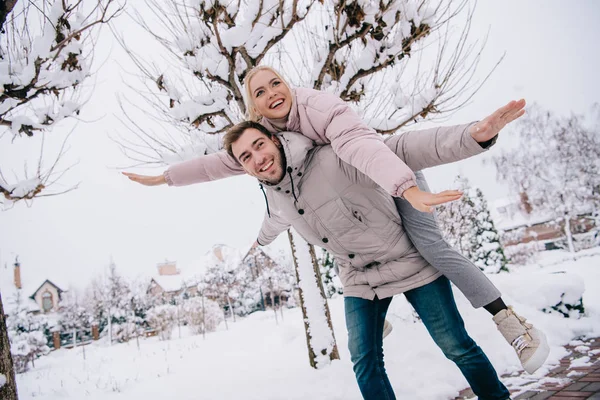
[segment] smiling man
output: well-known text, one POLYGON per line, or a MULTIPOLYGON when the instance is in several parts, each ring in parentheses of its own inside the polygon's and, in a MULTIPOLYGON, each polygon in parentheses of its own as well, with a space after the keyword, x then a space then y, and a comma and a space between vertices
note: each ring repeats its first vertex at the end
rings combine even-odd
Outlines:
MULTIPOLYGON (((225 149, 248 173, 260 180, 267 204, 267 212, 257 240, 262 246, 270 243, 281 233, 292 225, 307 242, 327 249, 337 260, 344 289, 346 321, 349 338, 348 342, 357 381, 364 399, 394 399, 395 395, 384 368, 382 338, 385 315, 394 295, 403 293, 419 315, 432 337, 447 357, 457 365, 479 398, 493 400, 509 399, 509 392, 499 380, 496 372, 484 353, 469 336, 455 304, 449 280, 422 258, 406 234, 392 197, 367 176, 339 158, 330 145, 316 147, 313 141, 299 134, 284 132, 275 136, 258 123, 247 121, 233 127, 224 137, 225 149)), ((484 151, 468 134, 466 129, 458 128, 449 132, 445 143, 454 143, 454 148, 429 144, 433 142, 425 134, 396 136, 387 143, 412 169, 417 170, 458 160, 484 151)), ((459 198, 460 192, 449 191, 444 194, 447 202, 459 198)))

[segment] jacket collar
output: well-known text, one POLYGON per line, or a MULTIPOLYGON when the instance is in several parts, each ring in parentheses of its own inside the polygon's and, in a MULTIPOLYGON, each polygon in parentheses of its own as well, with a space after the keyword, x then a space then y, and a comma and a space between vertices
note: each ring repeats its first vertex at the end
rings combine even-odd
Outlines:
POLYGON ((283 179, 277 184, 273 184, 263 181, 259 181, 269 190, 273 190, 292 197, 299 197, 300 189, 300 184, 306 168, 312 157, 310 150, 316 146, 312 140, 298 133, 292 132, 282 132, 276 135, 280 140, 287 166, 283 179))

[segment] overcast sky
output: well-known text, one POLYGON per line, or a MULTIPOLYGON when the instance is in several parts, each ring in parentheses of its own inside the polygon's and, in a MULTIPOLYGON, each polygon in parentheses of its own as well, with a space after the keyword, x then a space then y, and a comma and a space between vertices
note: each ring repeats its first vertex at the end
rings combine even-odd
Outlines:
MULTIPOLYGON (((112 256, 123 275, 134 276, 155 274, 155 263, 175 259, 182 268, 193 268, 214 244, 223 243, 234 247, 247 248, 254 240, 260 226, 265 207, 255 179, 244 177, 180 188, 148 188, 132 184, 119 174, 117 168, 128 163, 108 136, 123 129, 113 114, 117 111, 115 93, 123 87, 119 63, 123 64, 123 54, 107 28, 102 34, 96 58, 98 65, 95 89, 82 117, 86 122, 79 122, 69 142, 70 149, 65 164, 77 163, 62 182, 64 188, 81 181, 78 189, 61 196, 42 198, 31 205, 21 204, 0 213, 0 268, 11 267, 16 255, 21 259, 24 280, 49 279, 83 287, 94 275, 104 272, 112 256)), ((443 124, 466 122, 482 118, 511 99, 523 97, 559 114, 586 113, 592 104, 600 100, 600 58, 597 41, 600 36, 600 3, 596 1, 479 1, 472 32, 474 38, 489 37, 480 71, 485 73, 504 52, 507 57, 469 104, 443 124)), ((506 196, 506 187, 496 182, 494 169, 481 166, 481 158, 426 171, 433 190, 443 190, 450 186, 456 174, 461 173, 483 189, 490 200, 506 196)), ((3 168, 7 160, 18 168, 18 160, 31 150, 22 141, 9 148, 0 149, 3 168)), ((273 247, 286 248, 283 234, 273 247)), ((499 140, 499 148, 511 140, 507 135, 499 140)), ((158 173, 162 171, 136 169, 140 172, 158 173)))

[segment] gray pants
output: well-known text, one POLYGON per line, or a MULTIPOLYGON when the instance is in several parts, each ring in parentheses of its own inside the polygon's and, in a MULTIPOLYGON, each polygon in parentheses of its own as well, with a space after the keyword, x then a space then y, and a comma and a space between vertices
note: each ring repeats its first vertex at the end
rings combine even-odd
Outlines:
MULTIPOLYGON (((421 212, 413 208, 408 201, 400 198, 394 198, 395 203, 403 222, 404 227, 409 237, 421 255, 434 267, 445 275, 449 280, 453 282, 468 299, 476 309, 490 303, 500 297, 501 293, 478 267, 452 247, 444 240, 433 214, 421 212)), ((430 192, 429 188, 422 172, 415 172, 418 186, 422 190, 430 192)))

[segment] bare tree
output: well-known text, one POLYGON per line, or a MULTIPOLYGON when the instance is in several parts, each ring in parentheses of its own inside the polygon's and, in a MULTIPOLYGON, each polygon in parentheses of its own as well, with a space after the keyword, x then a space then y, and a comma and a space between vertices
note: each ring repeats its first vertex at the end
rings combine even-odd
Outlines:
POLYGON ((30 146, 40 145, 39 156, 33 163, 23 160, 24 172, 9 178, 5 167, 0 165, 0 190, 4 204, 60 193, 47 189, 62 177, 68 168, 60 169, 58 163, 66 150, 65 143, 49 163, 44 153, 44 135, 62 120, 79 115, 83 102, 81 98, 82 82, 89 78, 93 49, 95 44, 94 35, 97 27, 108 22, 123 10, 114 0, 41 0, 20 1, 13 0, 0 2, 0 140, 3 146, 10 146, 21 140, 30 140, 30 146))
POLYGON ((505 151, 493 158, 500 179, 506 181, 526 202, 531 212, 541 212, 553 218, 564 229, 567 245, 571 252, 575 251, 571 224, 579 214, 597 214, 600 203, 600 113, 595 113, 592 117, 593 121, 587 121, 583 116, 575 115, 561 117, 533 105, 515 127, 517 147, 509 151, 505 151))
POLYGON ((484 43, 469 42, 469 34, 473 10, 468 0, 445 1, 441 0, 366 2, 351 1, 275 0, 258 2, 237 0, 228 3, 180 0, 144 0, 144 6, 132 11, 130 15, 165 51, 159 55, 164 61, 141 56, 138 49, 130 48, 124 35, 113 29, 141 75, 146 90, 135 89, 141 99, 123 98, 122 105, 125 117, 124 127, 128 132, 115 139, 127 157, 141 164, 163 164, 211 152, 219 150, 219 142, 210 136, 223 132, 244 118, 246 111, 242 83, 248 71, 256 65, 267 63, 282 70, 293 84, 334 92, 355 106, 369 124, 380 133, 391 134, 407 124, 455 111, 466 103, 482 84, 473 78, 484 43), (170 128, 160 129, 143 126, 141 120, 131 116, 135 107, 150 119, 170 128), (147 102, 147 107, 140 106, 138 100, 147 102))

